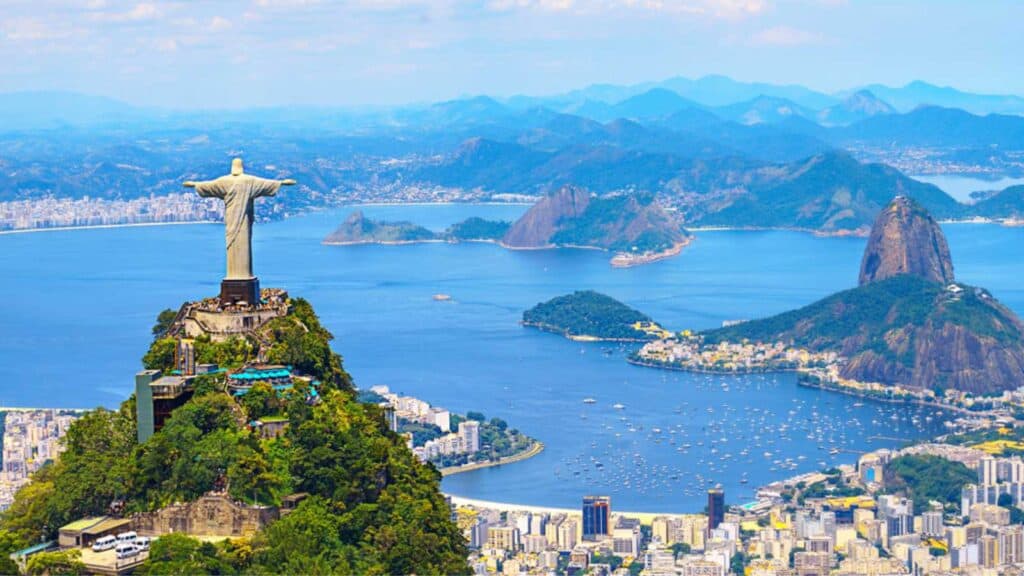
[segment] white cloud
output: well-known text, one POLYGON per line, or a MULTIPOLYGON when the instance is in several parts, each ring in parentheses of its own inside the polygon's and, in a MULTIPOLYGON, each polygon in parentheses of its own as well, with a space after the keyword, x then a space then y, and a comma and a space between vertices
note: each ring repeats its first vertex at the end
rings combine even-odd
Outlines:
POLYGON ((227 30, 232 27, 232 22, 226 18, 219 16, 215 16, 211 18, 207 28, 212 32, 218 32, 227 30))
POLYGON ((179 47, 178 41, 173 38, 161 38, 154 41, 154 47, 161 52, 176 52, 179 47))
POLYGON ((491 10, 502 12, 511 10, 535 8, 547 11, 565 11, 571 9, 575 4, 574 0, 493 0, 487 4, 491 10))
POLYGON ((321 0, 255 0, 255 6, 262 8, 292 8, 315 5, 319 4, 321 0))
POLYGON ((491 0, 487 5, 490 10, 502 12, 520 9, 532 9, 555 12, 565 12, 569 11, 582 14, 588 14, 621 10, 630 10, 653 13, 702 15, 720 18, 734 18, 759 14, 767 8, 768 0, 592 0, 584 2, 573 0, 491 0))
POLYGON ((777 27, 768 28, 754 34, 751 38, 751 43, 755 45, 780 46, 796 46, 820 43, 824 41, 824 37, 821 33, 783 26, 775 26, 777 27))
POLYGON ((67 38, 71 36, 73 32, 70 28, 64 27, 42 19, 27 17, 23 18, 16 18, 4 21, 2 27, 5 37, 9 40, 17 42, 43 41, 67 38))
POLYGON ((138 3, 126 11, 108 12, 97 12, 91 15, 96 20, 107 22, 121 23, 128 22, 137 22, 151 20, 158 18, 163 14, 160 9, 155 3, 142 2, 144 3, 138 3))

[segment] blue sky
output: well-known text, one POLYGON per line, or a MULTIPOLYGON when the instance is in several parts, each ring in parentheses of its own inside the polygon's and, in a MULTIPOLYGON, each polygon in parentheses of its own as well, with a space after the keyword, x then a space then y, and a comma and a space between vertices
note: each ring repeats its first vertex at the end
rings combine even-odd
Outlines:
POLYGON ((633 83, 682 75, 725 74, 741 80, 798 83, 827 92, 874 82, 898 85, 917 79, 979 92, 1024 94, 1024 37, 1020 33, 1024 2, 991 0, 975 2, 944 0, 589 0, 202 0, 182 1, 90 0, 0 0, 0 91, 67 90, 110 96, 135 104, 179 108, 230 108, 273 105, 362 105, 431 101, 471 94, 550 94, 600 82, 633 83))

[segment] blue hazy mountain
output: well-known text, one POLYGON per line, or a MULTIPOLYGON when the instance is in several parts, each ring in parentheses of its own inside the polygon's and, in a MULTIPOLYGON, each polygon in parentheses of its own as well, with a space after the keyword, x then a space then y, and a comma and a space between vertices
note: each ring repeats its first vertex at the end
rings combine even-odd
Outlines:
POLYGON ((636 120, 650 120, 668 116, 682 110, 704 108, 699 104, 687 99, 672 91, 662 88, 654 88, 616 102, 607 102, 595 99, 587 99, 577 103, 565 105, 559 109, 563 112, 605 122, 621 118, 636 120))
POLYGON ((974 146, 987 147, 996 146, 1013 149, 1024 149, 1024 117, 1012 115, 992 114, 981 116, 958 109, 933 106, 922 106, 908 113, 872 117, 844 128, 829 132, 828 138, 834 142, 854 140, 888 145, 935 146, 952 146, 961 147, 974 146))
POLYGON ((681 77, 672 78, 659 83, 659 86, 672 90, 687 98, 708 106, 722 106, 754 99, 760 96, 772 97, 786 99, 809 109, 820 109, 834 104, 839 100, 832 96, 798 85, 783 85, 767 83, 738 81, 722 75, 709 75, 694 80, 681 77))
POLYGON ((713 112, 722 118, 746 125, 765 124, 776 123, 793 117, 806 118, 811 118, 815 117, 815 111, 800 105, 793 101, 782 97, 760 95, 752 99, 724 106, 714 108, 713 112))
POLYGON ((149 117, 143 110, 114 99, 70 92, 48 91, 0 93, 0 125, 6 131, 57 128, 69 125, 90 125, 123 122, 129 120, 141 120, 149 117))
POLYGON ((950 87, 941 87, 921 81, 913 81, 901 87, 891 87, 879 84, 869 85, 863 88, 889 103, 899 111, 905 112, 924 105, 958 108, 977 114, 1001 113, 1010 114, 1024 114, 1024 98, 1013 95, 997 95, 970 93, 950 87))
POLYGON ((1024 219, 1024 185, 1016 185, 1004 189, 972 205, 970 209, 970 214, 987 218, 1009 218, 1017 220, 1024 219))
POLYGON ((934 185, 919 182, 886 165, 861 163, 846 153, 830 152, 773 169, 748 187, 747 193, 736 197, 725 207, 715 207, 696 219, 698 225, 772 227, 793 227, 827 233, 867 232, 879 211, 897 195, 912 197, 938 218, 956 217, 963 213, 963 206, 934 185))
POLYGON ((774 124, 744 125, 724 119, 704 109, 687 109, 652 123, 654 126, 708 140, 739 155, 763 162, 786 162, 801 159, 832 149, 832 145, 823 140, 824 131, 821 127, 806 119, 798 119, 812 125, 819 133, 791 123, 796 119, 787 119, 774 124))
POLYGON ((829 126, 848 125, 872 117, 897 113, 895 109, 890 104, 879 98, 868 90, 859 90, 850 95, 841 102, 819 111, 815 117, 818 123, 829 126))
MULTIPOLYGON (((265 175, 292 176, 320 194, 284 193, 273 209, 284 214, 329 201, 324 196, 337 192, 398 190, 407 185, 442 186, 496 193, 541 194, 564 185, 575 185, 597 193, 624 192, 652 193, 696 223, 795 227, 838 233, 860 230, 894 193, 908 193, 942 219, 981 213, 981 204, 973 211, 888 167, 860 162, 842 151, 851 149, 861 158, 903 154, 913 147, 929 148, 936 163, 949 161, 1012 170, 1024 148, 1024 117, 1001 114, 978 115, 959 109, 925 105, 901 114, 881 95, 863 89, 840 99, 798 87, 738 82, 715 76, 694 80, 680 79, 622 87, 603 85, 552 97, 519 97, 503 100, 481 95, 424 105, 389 108, 272 108, 221 113, 141 110, 116 101, 73 94, 0 95, 6 132, 0 132, 0 157, 8 177, 0 201, 51 196, 123 199, 181 191, 180 181, 223 173, 223 158, 240 152, 265 175)), ((1005 197, 984 205, 984 215, 996 218, 1015 215, 1005 197)))
MULTIPOLYGON (((631 149, 610 145, 575 145, 556 151, 542 151, 515 143, 475 138, 466 142, 440 162, 401 173, 401 179, 431 182, 446 186, 482 189, 493 192, 515 191, 532 194, 545 193, 569 184, 600 193, 633 188, 640 190, 657 190, 673 179, 690 177, 691 170, 697 172, 701 178, 715 178, 724 173, 717 161, 693 159, 666 153, 631 149), (711 170, 698 170, 697 166, 712 166, 711 170)), ((754 167, 755 163, 746 163, 744 167, 754 167)))
POLYGON ((578 106, 587 101, 609 104, 614 104, 655 89, 666 89, 703 106, 716 107, 751 100, 760 96, 774 97, 788 99, 806 108, 817 110, 839 103, 840 98, 797 85, 784 85, 768 83, 738 81, 722 75, 709 75, 695 79, 675 77, 655 82, 646 82, 632 85, 598 84, 547 97, 515 96, 507 100, 508 105, 522 108, 540 105, 567 111, 569 106, 578 106))

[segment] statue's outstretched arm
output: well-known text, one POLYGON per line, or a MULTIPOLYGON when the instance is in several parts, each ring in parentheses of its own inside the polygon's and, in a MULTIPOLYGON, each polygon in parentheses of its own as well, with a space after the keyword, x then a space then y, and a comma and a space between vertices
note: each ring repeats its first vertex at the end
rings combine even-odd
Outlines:
POLYGON ((212 181, 187 181, 182 184, 188 188, 194 188, 200 197, 214 197, 223 198, 224 194, 216 180, 212 181))
POLYGON ((281 186, 289 186, 293 185, 297 182, 293 179, 275 180, 273 179, 257 178, 252 179, 258 183, 254 196, 256 197, 275 196, 278 190, 281 186))

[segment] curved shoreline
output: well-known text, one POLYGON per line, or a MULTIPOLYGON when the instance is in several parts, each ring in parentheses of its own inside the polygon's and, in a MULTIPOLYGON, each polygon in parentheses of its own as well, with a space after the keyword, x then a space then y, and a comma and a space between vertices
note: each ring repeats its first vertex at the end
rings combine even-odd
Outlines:
POLYGON ((756 374, 776 373, 799 372, 797 368, 768 368, 761 370, 719 370, 703 369, 654 363, 635 359, 631 356, 627 356, 626 361, 630 364, 638 366, 666 370, 702 374, 727 375, 734 375, 738 376, 756 374))
POLYGON ((610 265, 616 268, 627 268, 656 262, 679 255, 684 249, 692 243, 695 237, 691 235, 682 241, 675 244, 669 248, 658 252, 641 254, 640 255, 624 252, 620 252, 611 258, 610 265))
MULTIPOLYGON (((445 492, 444 494, 449 497, 455 506, 468 506, 498 510, 508 512, 530 512, 536 514, 561 514, 581 516, 581 508, 567 508, 500 502, 459 496, 445 492)), ((642 523, 648 525, 657 517, 677 517, 700 516, 700 512, 658 512, 624 511, 614 510, 616 516, 639 519, 642 523)))
POLYGON ((570 340, 578 342, 609 342, 634 343, 649 342, 651 339, 631 338, 611 338, 588 335, 571 334, 567 329, 563 329, 544 323, 520 321, 520 326, 533 328, 548 333, 562 336, 570 340))
POLYGON ((457 466, 446 467, 439 469, 443 477, 491 467, 495 467, 522 461, 533 457, 541 453, 544 449, 544 443, 535 440, 528 450, 502 458, 496 461, 478 462, 457 466))
POLYGON ((74 226, 42 227, 20 229, 4 230, 0 230, 0 235, 9 235, 33 233, 70 231, 145 227, 209 224, 216 224, 221 222, 212 220, 190 220, 188 221, 162 222, 147 222, 112 224, 105 224, 74 226))
MULTIPOLYGON (((903 404, 925 406, 957 412, 968 415, 976 415, 983 414, 983 412, 975 412, 962 407, 914 398, 896 397, 885 397, 869 394, 856 389, 830 385, 808 383, 798 378, 796 384, 803 387, 816 389, 868 400, 894 404, 903 404)), ((659 364, 635 359, 631 357, 626 357, 627 363, 642 367, 700 374, 735 376, 758 374, 785 373, 803 373, 799 368, 776 368, 761 370, 721 371, 659 364)))
POLYGON ((872 395, 853 389, 846 389, 840 386, 833 386, 803 382, 798 379, 797 384, 800 386, 828 391, 869 400, 895 404, 905 404, 931 407, 943 410, 948 410, 968 415, 981 415, 985 412, 975 412, 962 407, 946 404, 928 401, 916 398, 882 397, 872 395))

